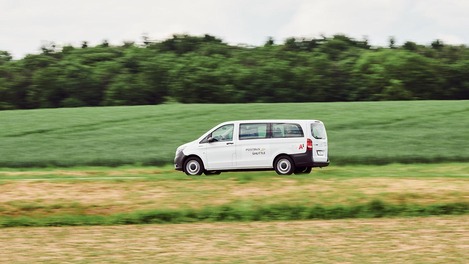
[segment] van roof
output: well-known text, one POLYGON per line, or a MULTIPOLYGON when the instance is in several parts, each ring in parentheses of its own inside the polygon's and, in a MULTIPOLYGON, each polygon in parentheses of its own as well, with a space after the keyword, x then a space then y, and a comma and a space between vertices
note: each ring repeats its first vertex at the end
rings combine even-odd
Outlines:
POLYGON ((298 123, 307 122, 318 122, 322 123, 323 122, 319 120, 309 119, 259 119, 257 120, 237 120, 222 122, 225 123, 289 123, 294 122, 298 123))

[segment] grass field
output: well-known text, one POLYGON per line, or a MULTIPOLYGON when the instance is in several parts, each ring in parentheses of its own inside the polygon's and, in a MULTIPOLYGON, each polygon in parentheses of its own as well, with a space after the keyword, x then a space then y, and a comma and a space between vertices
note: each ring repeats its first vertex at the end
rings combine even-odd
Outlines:
MULTIPOLYGON (((407 212, 413 208, 428 206, 460 204, 457 214, 468 212, 469 196, 469 165, 465 163, 448 163, 444 164, 394 164, 382 166, 361 165, 347 166, 338 166, 315 170, 309 175, 281 177, 272 172, 252 172, 224 173, 218 176, 189 177, 168 167, 164 168, 150 167, 39 169, 34 170, 14 169, 0 169, 0 226, 33 225, 19 221, 5 225, 4 218, 27 217, 40 219, 46 217, 69 215, 73 217, 90 216, 111 217, 120 214, 127 214, 126 218, 132 218, 134 213, 156 210, 170 210, 172 214, 187 210, 195 210, 194 214, 207 214, 207 208, 212 208, 208 213, 216 213, 215 219, 194 217, 194 221, 219 221, 229 220, 230 216, 220 218, 220 214, 229 213, 234 210, 236 214, 245 214, 260 213, 259 219, 303 219, 311 217, 291 216, 289 210, 310 210, 302 207, 321 206, 325 207, 342 206, 342 210, 379 201, 385 205, 407 206, 404 215, 428 215, 424 212, 407 212)), ((106 219, 85 220, 83 224, 93 223, 106 224, 106 219)), ((338 218, 349 217, 347 214, 333 214, 325 218, 338 218)), ((165 222, 181 222, 170 215, 165 222)), ((154 221, 142 219, 130 223, 146 223, 154 221)), ((454 214, 449 208, 440 214, 454 214)), ((154 217, 154 213, 147 213, 143 218, 154 217)), ((71 224, 79 224, 81 220, 73 220, 71 224)), ((388 215, 402 215, 396 214, 388 211, 388 215)), ((376 217, 367 214, 362 217, 376 217)), ((121 223, 113 220, 109 223, 121 223)), ((357 217, 364 214, 351 215, 357 217)), ((63 225, 58 223, 51 225, 63 225)))
POLYGON ((108 166, 114 166, 127 164, 148 165, 171 164, 177 146, 194 139, 215 125, 226 120, 243 119, 319 119, 325 122, 328 132, 330 148, 330 158, 333 164, 384 164, 397 162, 406 163, 425 162, 469 161, 469 141, 467 137, 469 125, 469 101, 412 101, 406 102, 311 103, 297 104, 257 104, 195 105, 173 104, 153 106, 28 110, 20 111, 0 111, 0 167, 21 167, 108 166))
POLYGON ((469 125, 469 101, 415 101, 402 102, 206 105, 190 105, 176 104, 153 106, 0 111, 0 227, 4 227, 0 233, 0 263, 267 263, 466 263, 469 240, 467 225, 469 209, 469 141, 467 137, 469 125), (171 164, 176 146, 194 139, 221 121, 239 119, 270 119, 319 119, 324 121, 328 130, 331 166, 315 170, 309 175, 278 176, 273 172, 235 172, 212 176, 189 177, 173 170, 171 164), (181 223, 185 224, 155 225, 150 223, 181 223), (141 222, 148 225, 128 225, 141 222))
POLYGON ((467 263, 469 239, 467 224, 469 216, 410 218, 372 219, 321 221, 258 222, 246 223, 209 223, 166 225, 144 225, 91 227, 7 228, 0 231, 0 263, 7 263, 289 263, 452 263, 459 264, 467 263))

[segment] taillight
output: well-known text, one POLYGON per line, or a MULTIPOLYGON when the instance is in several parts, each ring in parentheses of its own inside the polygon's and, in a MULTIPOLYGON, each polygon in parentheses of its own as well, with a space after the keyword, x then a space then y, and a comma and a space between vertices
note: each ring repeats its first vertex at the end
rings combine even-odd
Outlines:
POLYGON ((312 140, 308 138, 307 141, 307 149, 308 151, 312 151, 313 149, 313 145, 312 140))

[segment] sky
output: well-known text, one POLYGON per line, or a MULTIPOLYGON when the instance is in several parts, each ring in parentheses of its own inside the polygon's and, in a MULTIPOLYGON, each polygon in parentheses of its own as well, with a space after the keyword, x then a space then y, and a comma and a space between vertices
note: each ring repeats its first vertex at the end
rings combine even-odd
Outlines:
POLYGON ((368 39, 370 44, 376 46, 387 46, 392 35, 398 45, 410 41, 426 45, 439 38, 446 44, 469 45, 469 0, 278 0, 0 0, 0 50, 7 51, 17 59, 29 54, 39 54, 41 46, 53 43, 60 47, 66 45, 80 46, 84 40, 93 46, 101 43, 105 40, 114 45, 122 45, 123 41, 140 43, 144 35, 155 41, 160 41, 170 38, 174 34, 213 35, 232 45, 246 45, 259 46, 264 44, 269 37, 273 38, 276 44, 282 44, 288 37, 310 38, 343 34, 358 40, 368 39))

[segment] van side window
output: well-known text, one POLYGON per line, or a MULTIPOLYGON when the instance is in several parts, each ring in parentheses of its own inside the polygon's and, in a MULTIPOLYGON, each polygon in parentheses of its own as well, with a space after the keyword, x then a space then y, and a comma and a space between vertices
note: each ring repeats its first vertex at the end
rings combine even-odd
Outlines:
POLYGON ((272 124, 272 137, 275 138, 285 138, 298 137, 302 137, 304 136, 303 131, 300 125, 299 124, 289 123, 276 123, 272 124))
POLYGON ((267 138, 268 134, 268 124, 264 123, 260 123, 262 124, 240 124, 240 129, 239 138, 240 140, 253 139, 258 139, 267 138))

